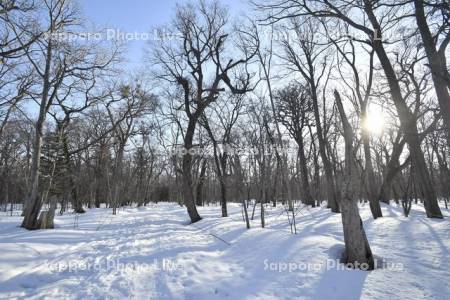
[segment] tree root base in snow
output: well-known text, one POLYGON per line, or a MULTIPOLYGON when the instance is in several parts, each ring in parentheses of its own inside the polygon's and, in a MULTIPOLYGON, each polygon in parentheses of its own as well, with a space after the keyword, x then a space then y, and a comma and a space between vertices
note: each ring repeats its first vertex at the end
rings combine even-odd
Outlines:
POLYGON ((37 229, 54 229, 54 211, 44 211, 40 214, 37 225, 37 229))

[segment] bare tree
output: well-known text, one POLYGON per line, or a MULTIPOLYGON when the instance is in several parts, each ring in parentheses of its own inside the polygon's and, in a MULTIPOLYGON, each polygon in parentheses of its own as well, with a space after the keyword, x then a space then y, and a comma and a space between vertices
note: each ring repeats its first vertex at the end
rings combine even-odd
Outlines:
POLYGON ((137 134, 139 129, 136 125, 136 120, 145 116, 154 111, 157 103, 155 96, 142 88, 140 84, 132 85, 123 84, 119 86, 118 98, 114 98, 114 91, 109 95, 114 99, 113 102, 121 102, 117 107, 107 106, 107 112, 113 128, 113 135, 115 147, 115 160, 112 172, 112 192, 109 199, 113 209, 113 214, 116 214, 118 206, 121 200, 120 198, 124 196, 125 184, 124 179, 123 168, 125 149, 131 137, 137 134), (123 119, 123 122, 118 122, 118 119, 123 119))
POLYGON ((334 20, 347 24, 357 32, 362 32, 367 38, 366 40, 356 39, 362 43, 369 45, 375 52, 383 70, 389 89, 390 94, 398 114, 402 131, 404 132, 406 141, 423 191, 426 214, 431 218, 442 218, 436 195, 421 147, 416 120, 406 102, 396 73, 386 47, 388 30, 392 24, 398 22, 397 14, 401 14, 402 8, 379 5, 369 0, 364 0, 360 5, 355 1, 341 1, 331 2, 327 0, 316 1, 313 6, 310 2, 304 1, 285 1, 281 3, 270 5, 262 5, 262 7, 274 9, 275 13, 268 18, 273 22, 284 19, 290 19, 302 16, 309 16, 334 20))
MULTIPOLYGON (((28 199, 25 206, 24 215, 22 226, 27 229, 38 229, 37 218, 42 206, 42 199, 39 194, 39 172, 43 133, 48 111, 55 102, 57 96, 64 92, 69 93, 71 88, 66 88, 73 83, 70 79, 83 78, 94 70, 101 72, 110 64, 115 56, 100 54, 96 48, 89 45, 78 44, 63 40, 57 37, 63 32, 68 32, 70 28, 77 25, 77 12, 71 1, 65 0, 50 1, 44 0, 40 2, 46 13, 45 18, 35 17, 41 20, 42 31, 48 33, 36 40, 34 46, 24 50, 29 63, 33 68, 39 79, 36 85, 30 93, 30 95, 39 107, 39 113, 35 125, 35 135, 33 149, 31 175, 31 183, 28 199)), ((24 45, 20 35, 16 34, 16 38, 24 45)))
POLYGON ((305 130, 308 125, 313 123, 313 111, 311 97, 309 91, 309 89, 299 84, 294 83, 278 91, 275 96, 277 100, 278 112, 278 116, 284 126, 286 126, 290 134, 297 144, 298 146, 298 153, 300 168, 300 175, 302 183, 303 193, 303 201, 309 205, 315 206, 315 202, 311 192, 309 176, 305 146, 305 130))
POLYGON ((36 10, 37 6, 34 1, 18 0, 2 0, 0 3, 0 19, 4 25, 0 34, 0 63, 5 64, 11 59, 15 59, 24 55, 26 50, 44 33, 41 31, 36 31, 34 21, 26 17, 36 10))
MULTIPOLYGON (((345 147, 345 164, 343 194, 342 200, 340 204, 344 234, 345 248, 345 257, 346 263, 352 264, 357 267, 356 263, 363 264, 367 264, 367 269, 374 270, 374 259, 364 230, 362 221, 359 215, 357 202, 354 198, 355 186, 354 188, 355 178, 355 172, 356 168, 354 160, 354 132, 347 118, 339 92, 334 92, 336 103, 338 108, 344 131, 345 147)), ((360 264, 359 268, 366 268, 366 267, 360 264)))
POLYGON ((321 24, 309 20, 301 24, 302 20, 293 18, 290 23, 294 29, 295 39, 286 38, 282 40, 282 45, 286 54, 284 58, 290 65, 289 69, 299 72, 299 73, 306 82, 310 91, 315 121, 315 129, 316 129, 320 155, 323 165, 327 181, 328 197, 328 202, 329 206, 333 212, 339 212, 338 199, 338 194, 330 160, 327 150, 327 146, 328 142, 326 134, 326 115, 321 120, 319 102, 320 88, 323 88, 321 81, 325 79, 328 65, 328 55, 325 48, 321 46, 317 38, 316 32, 321 24))
MULTIPOLYGON (((422 0, 414 0, 415 14, 418 29, 422 38, 422 43, 429 63, 428 66, 430 68, 437 98, 439 103, 442 116, 448 132, 450 132, 450 96, 449 92, 450 84, 450 75, 447 66, 446 54, 448 46, 450 42, 450 5, 446 0, 439 3, 426 3, 422 0), (435 25, 433 29, 429 22, 435 25)), ((448 146, 450 149, 450 137, 447 133, 447 140, 448 146)))
POLYGON ((0 32, 0 138, 4 129, 11 117, 18 111, 21 113, 20 104, 26 97, 29 89, 33 82, 34 78, 32 72, 23 59, 26 50, 38 39, 42 32, 37 32, 32 21, 28 21, 27 15, 34 13, 36 8, 34 2, 18 0, 0 1, 0 21, 2 25, 0 32))
POLYGON ((153 48, 152 61, 161 68, 157 78, 173 85, 178 90, 182 100, 179 108, 184 110, 186 121, 183 134, 183 145, 185 153, 182 160, 183 197, 192 223, 199 221, 201 218, 197 211, 194 199, 192 173, 192 155, 188 152, 193 149, 195 129, 206 108, 218 99, 219 94, 227 88, 234 94, 242 94, 250 90, 250 74, 244 68, 256 52, 245 53, 243 58, 236 60, 224 57, 229 36, 226 32, 227 16, 226 9, 215 2, 209 2, 201 1, 198 6, 190 4, 178 7, 174 21, 174 30, 181 35, 179 39, 161 44, 153 48), (238 72, 237 83, 233 84, 230 77, 232 72, 238 72))
MULTIPOLYGON (((370 96, 372 91, 374 67, 374 54, 373 50, 367 51, 369 63, 367 70, 368 74, 365 86, 362 80, 361 71, 357 67, 357 58, 356 48, 353 40, 347 38, 342 41, 336 40, 329 34, 327 34, 338 52, 338 61, 337 66, 341 79, 345 86, 349 88, 351 92, 350 98, 360 114, 361 126, 362 129, 361 134, 362 138, 365 164, 364 169, 365 187, 367 191, 367 197, 369 201, 372 214, 375 219, 382 216, 382 211, 377 196, 377 188, 374 170, 372 162, 371 147, 370 143, 371 139, 370 129, 365 123, 368 117, 368 109, 370 96), (341 61, 348 65, 351 71, 353 82, 349 83, 345 76, 341 61)), ((348 36, 348 25, 343 36, 348 36)), ((324 27, 327 30, 325 22, 324 27)))
POLYGON ((209 116, 204 115, 200 121, 200 122, 207 132, 213 146, 213 154, 216 170, 220 185, 220 200, 222 208, 222 217, 228 217, 227 206, 227 195, 229 172, 230 165, 229 161, 232 157, 228 152, 233 142, 233 128, 242 112, 243 102, 242 94, 235 97, 225 95, 226 99, 217 104, 212 107, 214 114, 209 116), (218 126, 213 127, 209 124, 213 122, 207 120, 218 120, 218 126), (220 134, 215 134, 215 132, 219 132, 220 134))

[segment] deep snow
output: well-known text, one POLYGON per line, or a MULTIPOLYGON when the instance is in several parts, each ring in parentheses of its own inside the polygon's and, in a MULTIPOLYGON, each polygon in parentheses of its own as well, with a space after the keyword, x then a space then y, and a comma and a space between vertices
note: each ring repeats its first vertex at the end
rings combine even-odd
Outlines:
POLYGON ((422 207, 414 204, 409 218, 402 217, 401 207, 383 206, 384 217, 375 221, 371 218, 368 205, 362 205, 360 209, 372 250, 384 267, 371 272, 345 269, 334 261, 343 249, 342 225, 339 214, 333 214, 324 208, 302 208, 297 215, 297 235, 291 235, 286 217, 281 207, 273 208, 267 205, 267 229, 260 229, 258 208, 250 230, 246 230, 239 204, 229 204, 230 218, 220 218, 220 206, 199 207, 203 220, 193 225, 188 225, 186 209, 176 204, 159 204, 145 207, 121 209, 118 215, 113 216, 110 209, 92 209, 82 215, 67 214, 56 217, 56 230, 28 231, 18 227, 22 219, 17 215, 12 217, 2 213, 0 220, 0 298, 40 299, 44 298, 67 299, 341 299, 450 299, 450 239, 449 212, 444 210, 445 220, 426 219, 422 207))

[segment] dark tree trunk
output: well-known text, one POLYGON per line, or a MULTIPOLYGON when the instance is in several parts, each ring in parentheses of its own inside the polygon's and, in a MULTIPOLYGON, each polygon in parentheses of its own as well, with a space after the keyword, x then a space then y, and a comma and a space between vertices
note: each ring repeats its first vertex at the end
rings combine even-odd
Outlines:
POLYGON ((303 138, 300 133, 300 137, 297 137, 297 143, 299 147, 298 152, 300 162, 300 174, 302 182, 303 191, 304 203, 313 207, 315 207, 315 202, 313 197, 312 197, 309 180, 308 177, 308 170, 306 162, 306 156, 305 154, 303 138))
POLYGON ((76 185, 73 178, 73 173, 72 175, 73 170, 69 152, 68 138, 65 129, 65 124, 60 130, 63 130, 62 135, 62 143, 64 155, 65 162, 67 169, 67 184, 65 184, 65 189, 64 194, 65 192, 67 200, 71 195, 72 205, 75 213, 85 213, 81 202, 77 194, 76 185))
POLYGON ((119 206, 119 202, 124 199, 120 199, 124 193, 123 194, 123 190, 125 186, 123 183, 123 160, 126 140, 124 141, 120 141, 118 147, 116 159, 113 171, 113 175, 112 182, 113 180, 112 194, 110 200, 110 205, 112 205, 113 211, 113 215, 117 214, 117 209, 119 206))
POLYGON ((425 15, 424 6, 424 0, 414 0, 416 21, 423 41, 422 45, 423 45, 429 63, 428 65, 431 71, 433 81, 442 116, 447 129, 447 145, 450 149, 450 96, 449 92, 450 82, 450 76, 447 68, 447 64, 445 55, 447 46, 442 44, 438 50, 437 47, 436 42, 431 32, 425 15))
POLYGON ((321 123, 318 104, 317 92, 313 87, 312 92, 312 98, 316 129, 319 145, 319 153, 321 157, 324 168, 326 180, 327 180, 327 189, 328 205, 332 212, 339 213, 338 197, 337 195, 336 184, 333 175, 332 167, 330 161, 326 152, 326 147, 327 141, 324 135, 323 129, 321 123))
POLYGON ((192 148, 194 132, 195 132, 196 120, 190 119, 188 125, 184 141, 185 151, 182 162, 182 190, 183 200, 192 223, 200 221, 201 219, 196 207, 195 202, 193 190, 192 171, 192 157, 189 152, 192 148))
POLYGON ((199 178, 196 190, 196 205, 199 206, 203 206, 203 188, 206 177, 207 161, 205 158, 202 162, 199 178))
POLYGON ((368 134, 363 132, 363 143, 365 159, 365 178, 367 191, 371 212, 374 219, 377 219, 378 217, 382 217, 382 213, 379 201, 377 197, 377 189, 375 176, 372 163, 370 149, 370 142, 368 134))
POLYGON ((239 157, 235 156, 234 159, 234 166, 236 177, 236 183, 238 190, 238 197, 240 197, 241 198, 242 208, 244 212, 244 217, 246 224, 246 228, 250 230, 250 223, 248 213, 248 204, 249 198, 246 204, 246 202, 244 192, 243 183, 244 179, 242 171, 242 169, 239 157))
MULTIPOLYGON (((394 69, 385 50, 381 39, 374 38, 372 42, 372 46, 378 57, 385 74, 390 90, 391 95, 399 117, 402 132, 404 132, 407 145, 408 143, 411 158, 415 168, 417 176, 420 181, 424 195, 424 204, 427 216, 431 218, 443 218, 441 211, 438 204, 436 195, 421 147, 421 142, 419 136, 415 117, 409 109, 402 95, 400 86, 394 69)), ((373 27, 376 32, 381 33, 382 31, 373 11, 372 4, 369 0, 364 0, 364 8, 373 27)))
POLYGON ((222 170, 219 173, 220 193, 221 197, 220 199, 221 203, 222 217, 228 217, 227 206, 227 188, 226 184, 227 178, 226 172, 227 154, 225 153, 224 152, 220 158, 220 166, 217 166, 222 170))
POLYGON ((401 170, 407 166, 407 162, 400 166, 399 160, 405 144, 405 140, 398 136, 396 141, 394 143, 392 153, 387 164, 386 170, 384 175, 382 184, 380 188, 379 197, 378 195, 379 201, 389 204, 391 187, 396 176, 401 170))

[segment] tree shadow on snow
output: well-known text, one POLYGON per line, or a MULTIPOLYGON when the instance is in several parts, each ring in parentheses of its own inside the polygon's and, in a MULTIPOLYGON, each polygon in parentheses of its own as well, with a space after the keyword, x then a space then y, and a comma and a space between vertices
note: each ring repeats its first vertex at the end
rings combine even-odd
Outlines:
POLYGON ((343 264, 339 264, 337 261, 341 257, 344 250, 344 244, 337 244, 329 250, 330 256, 330 263, 325 265, 319 281, 314 287, 308 289, 308 293, 311 293, 311 299, 344 299, 348 300, 355 299, 360 299, 362 294, 366 278, 370 272, 366 271, 351 269, 346 269, 343 264))

